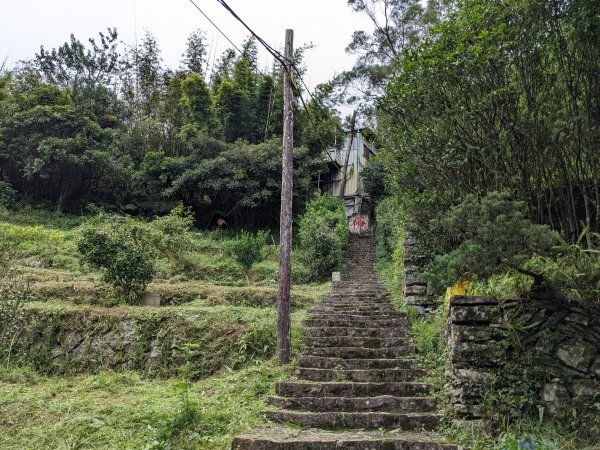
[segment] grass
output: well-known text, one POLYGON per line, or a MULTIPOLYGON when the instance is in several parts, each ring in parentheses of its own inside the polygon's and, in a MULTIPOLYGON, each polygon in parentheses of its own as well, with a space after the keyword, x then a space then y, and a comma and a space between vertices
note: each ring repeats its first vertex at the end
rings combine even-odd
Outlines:
POLYGON ((0 449, 96 449, 100 448, 129 449, 134 448, 227 449, 232 436, 264 423, 260 413, 264 406, 264 396, 273 393, 275 382, 289 377, 290 367, 279 367, 272 361, 262 361, 237 371, 223 371, 214 377, 189 384, 189 399, 198 411, 193 424, 181 430, 173 430, 181 411, 181 399, 173 380, 157 379, 144 379, 134 372, 103 372, 96 375, 61 376, 45 377, 25 368, 0 370, 0 449))
MULTIPOLYGON (((68 216, 31 209, 12 213, 0 212, 0 234, 15 242, 18 253, 17 265, 34 281, 47 281, 66 280, 70 281, 98 279, 100 274, 85 266, 80 264, 77 243, 85 217, 81 216, 68 216)), ((155 280, 163 282, 179 282, 183 281, 204 282, 227 286, 245 286, 249 284, 243 269, 224 253, 224 244, 235 235, 231 233, 195 230, 189 233, 190 244, 183 258, 183 268, 174 271, 167 258, 158 258, 155 280)), ((265 245, 265 260, 254 265, 247 275, 251 285, 265 286, 276 285, 278 268, 278 248, 273 245, 265 245)), ((308 284, 308 269, 303 265, 298 249, 293 256, 293 276, 295 284, 308 284)))
MULTIPOLYGON (((13 358, 20 366, 0 367, 0 449, 132 449, 228 449, 232 436, 266 422, 259 413, 264 407, 264 397, 273 392, 276 382, 289 376, 292 370, 274 363, 278 254, 275 245, 266 245, 264 260, 253 267, 247 280, 240 267, 223 252, 224 243, 235 235, 228 232, 193 231, 181 269, 175 269, 166 257, 157 261, 157 275, 148 290, 160 294, 163 306, 159 308, 119 305, 100 281, 100 273, 80 264, 77 243, 85 217, 55 214, 39 209, 27 208, 19 211, 0 211, 0 232, 17 245, 17 269, 30 283, 38 301, 25 304, 22 311, 26 332, 41 349, 45 342, 55 345, 54 338, 70 332, 89 337, 115 329, 123 321, 133 321, 146 331, 140 333, 139 349, 159 334, 168 344, 172 338, 192 345, 194 350, 187 359, 174 349, 154 359, 164 365, 158 370, 130 365, 129 370, 105 371, 104 361, 94 362, 94 354, 80 361, 59 357, 45 361, 43 348, 35 357, 35 346, 13 358), (184 373, 176 368, 183 363, 184 373)), ((309 283, 300 253, 296 249, 293 256, 294 283, 292 290, 292 341, 295 354, 301 346, 302 323, 306 316, 306 308, 321 298, 330 285, 309 283)))

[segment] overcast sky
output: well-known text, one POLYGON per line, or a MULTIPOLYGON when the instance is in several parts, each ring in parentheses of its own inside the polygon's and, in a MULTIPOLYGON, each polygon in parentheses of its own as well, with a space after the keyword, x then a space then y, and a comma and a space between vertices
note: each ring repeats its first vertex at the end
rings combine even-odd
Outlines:
MULTIPOLYGON (((213 43, 219 55, 229 44, 194 7, 189 0, 108 0, 99 1, 83 0, 0 0, 0 62, 5 59, 10 68, 20 60, 33 57, 42 44, 48 49, 55 47, 66 41, 71 33, 83 42, 109 27, 117 27, 119 38, 128 44, 134 44, 137 32, 138 40, 147 28, 154 34, 162 51, 162 55, 165 65, 173 69, 178 66, 188 36, 194 30, 200 28, 206 31, 208 44, 213 43)), ((351 67, 355 57, 346 54, 344 50, 354 30, 360 29, 371 30, 370 22, 359 14, 353 13, 344 0, 229 0, 228 4, 264 39, 276 48, 280 49, 286 28, 294 28, 296 48, 305 43, 312 43, 316 46, 306 54, 306 63, 308 70, 305 80, 311 89, 317 84, 331 79, 333 75, 351 67)), ((238 46, 249 33, 215 0, 195 0, 199 6, 238 46)), ((265 53, 261 52, 261 65, 270 67, 271 63, 265 53)))

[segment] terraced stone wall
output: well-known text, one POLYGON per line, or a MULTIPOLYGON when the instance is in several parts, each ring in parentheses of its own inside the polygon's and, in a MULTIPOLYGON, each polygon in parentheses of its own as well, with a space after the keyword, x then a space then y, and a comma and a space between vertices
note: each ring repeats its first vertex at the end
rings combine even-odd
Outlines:
POLYGON ((407 306, 414 308, 419 314, 424 315, 434 313, 437 307, 434 296, 429 293, 427 287, 427 283, 419 277, 417 273, 421 267, 422 258, 418 255, 415 236, 407 232, 404 242, 404 282, 403 286, 404 300, 407 306))
POLYGON ((451 389, 451 402, 457 416, 465 420, 475 420, 509 414, 528 408, 542 416, 566 420, 581 419, 591 427, 600 427, 600 311, 554 298, 532 298, 500 302, 494 297, 455 296, 451 298, 446 334, 450 354, 447 366, 447 375, 451 389))
POLYGON ((180 376, 180 366, 187 365, 191 376, 199 378, 210 375, 226 365, 231 367, 255 357, 271 357, 275 346, 266 346, 275 339, 274 312, 271 320, 266 320, 261 323, 250 323, 254 318, 244 319, 242 311, 239 317, 223 317, 218 314, 207 314, 184 310, 180 311, 167 308, 138 308, 48 307, 32 304, 19 312, 17 320, 18 328, 9 350, 11 362, 29 365, 42 372, 51 374, 92 373, 102 370, 134 370, 148 376, 180 376), (186 350, 186 344, 195 344, 190 350, 186 350))

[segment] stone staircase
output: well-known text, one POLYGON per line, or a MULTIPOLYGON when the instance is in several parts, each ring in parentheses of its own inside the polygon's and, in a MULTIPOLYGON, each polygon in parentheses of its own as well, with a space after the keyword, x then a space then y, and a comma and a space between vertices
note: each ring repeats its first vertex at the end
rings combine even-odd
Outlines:
POLYGON ((276 396, 268 398, 268 403, 277 408, 263 412, 274 425, 257 433, 235 437, 232 444, 233 450, 318 450, 341 449, 364 450, 458 450, 456 445, 446 443, 435 431, 441 418, 433 398, 426 396, 431 387, 416 380, 425 374, 414 357, 414 349, 408 330, 407 318, 390 304, 390 295, 374 271, 375 247, 373 237, 368 236, 351 236, 341 282, 334 283, 333 288, 321 304, 310 311, 306 330, 304 354, 299 360, 294 379, 276 384, 276 396))

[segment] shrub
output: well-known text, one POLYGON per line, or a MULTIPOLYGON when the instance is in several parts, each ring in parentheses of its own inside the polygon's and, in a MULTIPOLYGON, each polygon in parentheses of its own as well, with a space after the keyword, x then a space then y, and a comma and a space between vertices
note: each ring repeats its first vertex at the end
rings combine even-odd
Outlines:
POLYGON ((152 227, 156 229, 159 234, 158 238, 159 249, 167 256, 171 263, 173 269, 176 270, 183 266, 183 254, 187 246, 191 245, 189 232, 194 223, 194 214, 189 207, 185 207, 180 202, 168 215, 156 218, 152 222, 152 227))
POLYGON ((446 216, 429 222, 429 237, 422 241, 434 258, 424 267, 423 276, 437 293, 441 293, 449 286, 464 280, 481 280, 511 269, 524 272, 523 264, 536 255, 549 255, 563 242, 559 234, 544 225, 535 224, 526 217, 527 209, 524 202, 512 200, 505 194, 493 192, 480 199, 472 195, 467 196, 460 204, 450 209, 446 216))
POLYGON ((8 207, 12 205, 15 201, 16 197, 16 192, 10 184, 4 181, 0 180, 0 207, 8 207))
POLYGON ((387 197, 378 203, 375 209, 375 222, 374 233, 377 244, 378 259, 385 261, 391 261, 399 241, 403 243, 403 239, 400 239, 400 235, 404 229, 403 216, 399 206, 395 198, 387 197))
POLYGON ((224 247, 225 253, 233 258, 243 269, 247 274, 254 264, 264 260, 264 248, 266 239, 269 235, 269 231, 258 231, 255 235, 246 231, 242 231, 238 238, 227 242, 224 247))
POLYGON ((304 262, 307 266, 312 280, 321 280, 326 278, 341 265, 348 236, 345 208, 343 202, 336 198, 328 197, 321 197, 307 203, 307 210, 300 220, 300 233, 301 245, 305 254, 304 262))
POLYGON ((560 247, 558 255, 554 258, 543 256, 536 256, 525 264, 526 269, 541 274, 546 284, 558 294, 567 299, 582 302, 590 302, 600 306, 600 251, 595 249, 583 249, 580 243, 560 247))
POLYGON ((376 160, 364 167, 361 173, 361 178, 363 185, 363 189, 373 202, 377 202, 386 195, 385 176, 385 166, 382 161, 376 160))
POLYGON ((89 223, 83 228, 81 238, 78 243, 78 249, 82 256, 81 261, 103 271, 102 280, 112 286, 119 297, 129 303, 136 303, 154 276, 154 263, 156 259, 156 236, 146 225, 129 218, 121 218, 115 217, 104 223, 89 223))
POLYGON ((13 343, 22 330, 23 323, 19 319, 20 311, 26 301, 32 300, 33 296, 29 288, 29 284, 20 278, 13 268, 15 255, 17 254, 16 247, 16 243, 0 228, 0 361, 8 364, 10 361, 13 343))

